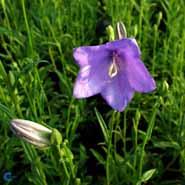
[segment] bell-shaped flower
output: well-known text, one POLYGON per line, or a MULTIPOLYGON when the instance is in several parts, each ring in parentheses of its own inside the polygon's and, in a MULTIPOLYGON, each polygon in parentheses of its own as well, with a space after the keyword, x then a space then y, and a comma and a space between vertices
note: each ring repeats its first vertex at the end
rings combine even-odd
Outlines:
POLYGON ((154 80, 141 60, 141 52, 139 46, 134 38, 122 38, 124 39, 117 40, 100 45, 96 46, 84 46, 76 48, 74 50, 73 56, 80 68, 74 87, 73 95, 77 98, 86 98, 100 93, 102 96, 111 107, 119 111, 123 111, 129 102, 132 98, 135 92, 139 92, 146 93, 152 91, 157 87, 154 80))

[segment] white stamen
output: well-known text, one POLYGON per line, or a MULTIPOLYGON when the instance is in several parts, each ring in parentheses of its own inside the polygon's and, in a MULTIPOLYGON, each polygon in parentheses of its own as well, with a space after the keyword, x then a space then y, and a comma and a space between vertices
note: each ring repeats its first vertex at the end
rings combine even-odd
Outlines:
POLYGON ((109 69, 108 73, 111 78, 112 78, 117 75, 118 71, 118 68, 115 61, 114 57, 113 56, 113 60, 109 68, 109 69))

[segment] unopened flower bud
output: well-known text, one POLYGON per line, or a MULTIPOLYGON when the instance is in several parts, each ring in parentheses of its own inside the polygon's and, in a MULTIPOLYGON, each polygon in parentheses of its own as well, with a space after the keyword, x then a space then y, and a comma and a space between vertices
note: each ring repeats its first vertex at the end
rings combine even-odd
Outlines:
POLYGON ((127 34, 125 26, 123 22, 117 22, 116 27, 116 38, 119 40, 127 37, 127 34))
POLYGON ((163 83, 163 89, 164 91, 168 91, 169 89, 169 85, 167 81, 165 80, 163 83))
POLYGON ((11 122, 11 129, 15 135, 21 138, 30 143, 39 147, 47 147, 50 143, 50 137, 52 132, 53 131, 48 128, 42 125, 28 120, 18 119, 13 119, 11 122))
POLYGON ((115 40, 114 30, 112 26, 110 24, 106 29, 109 39, 109 41, 111 41, 115 40))

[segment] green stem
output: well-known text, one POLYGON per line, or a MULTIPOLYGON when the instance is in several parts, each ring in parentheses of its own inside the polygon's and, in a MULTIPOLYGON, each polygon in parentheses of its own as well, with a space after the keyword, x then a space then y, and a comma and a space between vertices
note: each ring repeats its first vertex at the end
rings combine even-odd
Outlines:
POLYGON ((156 103, 154 107, 151 119, 149 123, 149 125, 147 131, 146 136, 143 143, 142 147, 140 160, 139 165, 139 177, 143 176, 142 175, 143 166, 144 158, 145 147, 148 141, 150 140, 152 133, 155 122, 155 120, 157 112, 159 105, 159 103, 156 103))
POLYGON ((31 54, 33 54, 33 49, 32 38, 29 25, 28 23, 27 14, 26 16, 25 2, 24 0, 20 1, 22 2, 22 6, 23 14, 25 22, 27 32, 28 36, 30 51, 31 49, 31 54))

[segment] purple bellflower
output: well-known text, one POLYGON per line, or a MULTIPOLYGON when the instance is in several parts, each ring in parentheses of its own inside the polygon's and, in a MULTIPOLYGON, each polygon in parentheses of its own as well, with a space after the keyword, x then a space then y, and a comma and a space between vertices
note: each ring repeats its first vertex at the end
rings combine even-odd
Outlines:
POLYGON ((122 39, 113 41, 108 43, 96 46, 84 46, 76 48, 74 50, 73 56, 80 68, 74 87, 73 95, 77 98, 86 98, 100 93, 109 105, 114 109, 119 111, 123 111, 129 102, 132 98, 135 92, 141 92, 146 93, 152 91, 156 88, 155 82, 143 63, 140 58, 141 52, 137 43, 134 38, 122 38, 122 39))

